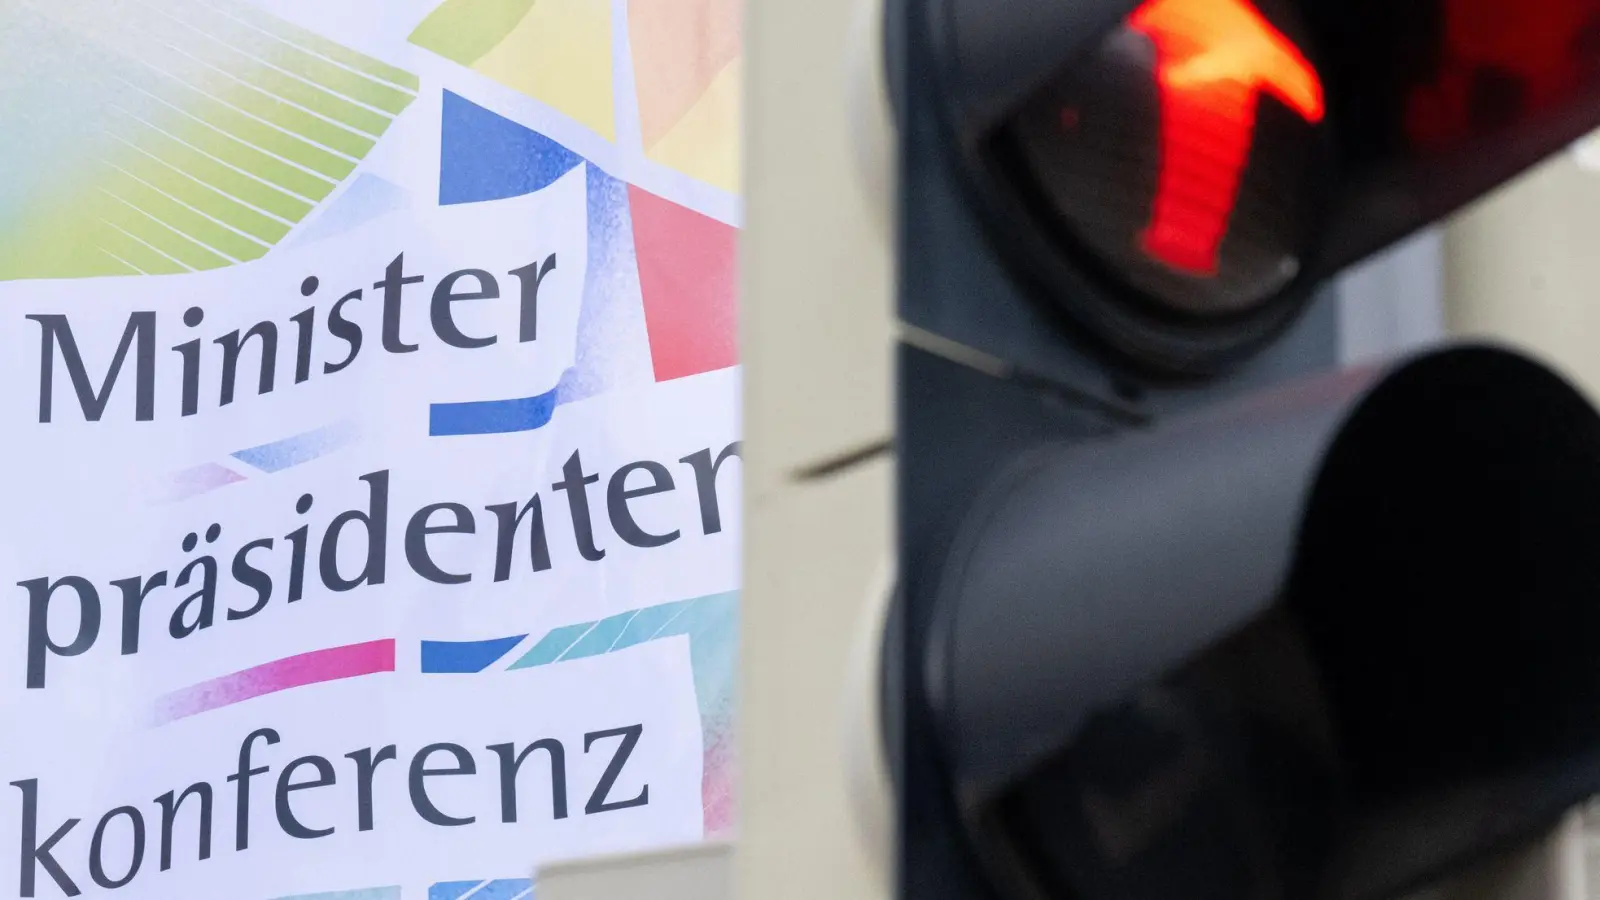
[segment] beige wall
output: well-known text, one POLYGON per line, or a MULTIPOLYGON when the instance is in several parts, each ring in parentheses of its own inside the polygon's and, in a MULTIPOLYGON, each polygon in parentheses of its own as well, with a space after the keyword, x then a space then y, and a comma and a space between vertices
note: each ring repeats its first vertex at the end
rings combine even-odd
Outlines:
POLYGON ((1600 173, 1580 166, 1577 154, 1567 151, 1473 205, 1450 224, 1445 243, 1446 326, 1456 334, 1494 338, 1520 346, 1566 372, 1595 398, 1600 398, 1600 173))
POLYGON ((863 900, 887 896, 881 859, 858 814, 862 791, 851 782, 846 699, 856 678, 852 655, 864 628, 868 597, 890 555, 892 459, 881 453, 843 467, 835 466, 887 441, 890 433, 891 280, 886 208, 862 187, 884 169, 866 164, 882 100, 871 80, 873 62, 859 55, 876 47, 861 0, 747 3, 745 226, 741 244, 745 435, 745 564, 741 611, 740 812, 734 883, 737 897, 765 900, 863 900))

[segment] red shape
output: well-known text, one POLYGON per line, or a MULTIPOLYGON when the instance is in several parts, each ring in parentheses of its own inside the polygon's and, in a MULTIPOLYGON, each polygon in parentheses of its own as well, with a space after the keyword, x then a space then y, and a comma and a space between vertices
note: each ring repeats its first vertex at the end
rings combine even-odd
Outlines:
POLYGON ((1442 5, 1444 24, 1442 58, 1432 81, 1417 88, 1408 99, 1406 127, 1414 143, 1424 150, 1438 152, 1452 149, 1474 134, 1471 95, 1473 76, 1486 69, 1516 78, 1521 92, 1522 115, 1550 108, 1570 98, 1594 64, 1591 46, 1583 41, 1584 34, 1600 25, 1600 5, 1593 0, 1534 0, 1518 4, 1500 0, 1445 0, 1442 5))
POLYGON ((1129 18, 1129 27, 1147 36, 1155 46, 1160 107, 1161 162, 1151 219, 1139 238, 1146 254, 1189 275, 1215 276, 1220 246, 1238 195, 1240 179, 1252 145, 1260 93, 1268 92, 1313 125, 1324 117, 1323 91, 1317 72, 1292 41, 1278 31, 1246 0, 1149 0, 1129 18))
POLYGON ((737 365, 737 229, 630 185, 628 189, 638 270, 655 379, 660 382, 737 365))

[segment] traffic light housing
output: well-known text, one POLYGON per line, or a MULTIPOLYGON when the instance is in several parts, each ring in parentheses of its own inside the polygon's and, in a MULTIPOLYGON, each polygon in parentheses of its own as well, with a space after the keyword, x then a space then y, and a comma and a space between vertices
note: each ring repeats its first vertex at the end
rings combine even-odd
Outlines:
POLYGON ((1383 900, 1417 888, 1545 828, 1600 787, 1600 655, 1589 651, 1600 609, 1600 419, 1574 388, 1521 354, 1489 346, 1447 346, 1357 372, 1334 372, 1336 332, 1326 284, 1330 276, 1467 203, 1600 124, 1600 4, 1587 0, 1256 0, 1006 0, 891 0, 886 15, 888 73, 899 125, 898 308, 904 335, 898 362, 899 581, 884 670, 899 827, 897 893, 905 900, 1011 897, 1152 900, 1181 896, 1383 900))
POLYGON ((902 0, 889 11, 903 50, 906 127, 919 95, 934 134, 903 133, 908 142, 936 141, 955 185, 1007 261, 1094 338, 1149 369, 1178 374, 1218 371, 1256 351, 1299 313, 1308 295, 1332 274, 1450 212, 1587 132, 1600 117, 1600 31, 1593 0, 1537 0, 1524 4, 1471 0, 1124 0, 1063 4, 1042 0, 902 0))

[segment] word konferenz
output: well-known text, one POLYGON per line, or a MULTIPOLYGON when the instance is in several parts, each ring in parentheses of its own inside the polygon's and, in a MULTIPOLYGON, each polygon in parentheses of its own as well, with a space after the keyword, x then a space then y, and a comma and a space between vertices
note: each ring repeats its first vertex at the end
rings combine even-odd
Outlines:
MULTIPOLYGON (((282 766, 270 793, 274 823, 285 836, 309 841, 334 835, 338 825, 309 821, 294 805, 325 789, 349 792, 357 832, 374 831, 377 809, 390 807, 375 802, 375 793, 393 794, 398 780, 415 814, 430 825, 453 828, 478 822, 479 812, 447 808, 429 788, 454 778, 479 776, 479 758, 487 772, 498 772, 499 822, 516 825, 519 819, 518 784, 549 798, 551 819, 569 818, 568 748, 559 738, 545 737, 520 746, 511 742, 489 745, 483 758, 459 743, 439 742, 420 747, 405 763, 395 744, 344 753, 351 765, 336 767, 331 759, 315 754, 298 757, 282 766), (538 772, 537 755, 547 764, 548 780, 541 782, 535 773, 519 779, 523 767, 538 772)), ((90 830, 87 851, 81 849, 80 817, 67 818, 54 828, 40 822, 43 791, 37 778, 10 782, 20 793, 20 898, 35 898, 44 876, 67 898, 80 895, 84 870, 95 885, 110 890, 126 886, 145 870, 148 856, 155 856, 160 871, 170 870, 176 861, 175 834, 181 815, 192 822, 196 843, 193 859, 202 862, 213 856, 214 785, 204 780, 154 798, 150 816, 130 804, 107 810, 90 830), (86 865, 69 867, 67 852, 85 857, 86 865)), ((581 752, 608 760, 593 784, 576 785, 584 816, 647 806, 650 801, 649 786, 624 770, 645 732, 641 723, 584 733, 581 752)), ((224 779, 234 785, 233 850, 248 851, 251 837, 253 781, 270 773, 271 765, 257 763, 257 744, 268 748, 281 742, 279 731, 262 727, 242 738, 236 771, 224 779)))

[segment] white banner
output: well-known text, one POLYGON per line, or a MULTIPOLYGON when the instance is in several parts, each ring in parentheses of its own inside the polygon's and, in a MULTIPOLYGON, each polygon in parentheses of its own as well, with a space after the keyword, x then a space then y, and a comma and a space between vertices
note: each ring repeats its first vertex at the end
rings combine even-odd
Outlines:
POLYGON ((509 900, 530 895, 537 861, 695 840, 730 828, 740 475, 733 286, 735 196, 714 164, 737 47, 673 51, 680 41, 622 3, 549 0, 509 17, 504 3, 24 0, 0 12, 0 121, 11 127, 0 186, 0 428, 7 437, 0 572, 12 596, 0 626, 0 893, 37 897, 509 900), (565 28, 566 69, 507 62, 548 41, 565 28), (673 96, 645 76, 689 72, 673 96))

